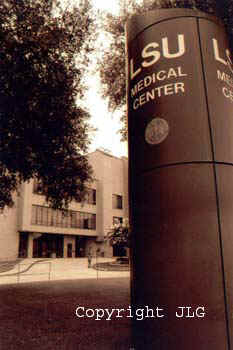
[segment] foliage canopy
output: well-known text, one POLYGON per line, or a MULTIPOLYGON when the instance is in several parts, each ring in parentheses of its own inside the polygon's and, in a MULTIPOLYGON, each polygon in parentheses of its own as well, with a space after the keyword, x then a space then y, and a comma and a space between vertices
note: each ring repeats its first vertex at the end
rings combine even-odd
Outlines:
POLYGON ((129 220, 125 218, 123 221, 123 223, 120 223, 114 224, 110 231, 108 233, 105 239, 110 242, 110 245, 117 245, 123 247, 130 247, 130 237, 131 239, 130 233, 130 229, 128 221, 129 220))
POLYGON ((79 7, 62 9, 58 1, 48 0, 3 0, 0 5, 0 40, 1 44, 0 63, 0 208, 13 205, 12 193, 19 188, 19 184, 32 178, 37 178, 43 185, 47 201, 55 208, 65 208, 71 200, 82 200, 85 190, 85 183, 92 179, 92 171, 88 163, 86 154, 88 143, 88 112, 77 105, 77 98, 82 99, 84 88, 81 80, 91 47, 91 36, 93 22, 91 18, 91 8, 87 0, 83 1, 79 7))

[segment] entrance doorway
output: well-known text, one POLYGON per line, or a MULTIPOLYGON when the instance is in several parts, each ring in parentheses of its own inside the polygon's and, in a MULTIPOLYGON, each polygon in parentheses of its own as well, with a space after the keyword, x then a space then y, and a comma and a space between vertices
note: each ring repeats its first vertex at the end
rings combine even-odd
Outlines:
POLYGON ((87 238, 84 236, 76 236, 75 249, 75 257, 84 257, 85 255, 85 250, 87 238))
POLYGON ((25 258, 27 257, 28 245, 28 234, 26 233, 21 232, 20 234, 19 241, 19 250, 18 257, 21 258, 25 258))
POLYGON ((43 234, 42 236, 38 238, 33 240, 33 258, 48 258, 54 256, 56 253, 56 257, 63 257, 63 250, 64 240, 63 235, 47 234, 43 234))
POLYGON ((67 246, 67 256, 68 258, 72 258, 72 243, 68 243, 67 246))

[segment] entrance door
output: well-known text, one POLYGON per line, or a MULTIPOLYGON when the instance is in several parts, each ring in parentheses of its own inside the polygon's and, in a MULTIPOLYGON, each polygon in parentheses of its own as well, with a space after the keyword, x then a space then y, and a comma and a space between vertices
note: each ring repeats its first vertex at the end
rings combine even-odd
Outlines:
POLYGON ((67 246, 67 256, 68 258, 72 258, 72 243, 68 243, 67 246))
POLYGON ((85 255, 86 239, 87 241, 86 237, 82 236, 76 236, 75 249, 75 256, 78 257, 84 257, 85 255))
POLYGON ((42 236, 38 238, 33 240, 33 257, 43 258, 47 258, 52 257, 53 254, 56 253, 56 257, 63 257, 63 244, 64 240, 63 235, 47 234, 43 234, 42 236))
POLYGON ((21 258, 25 258, 27 257, 28 243, 28 234, 26 233, 22 233, 21 231, 20 235, 19 244, 19 250, 18 257, 21 258))

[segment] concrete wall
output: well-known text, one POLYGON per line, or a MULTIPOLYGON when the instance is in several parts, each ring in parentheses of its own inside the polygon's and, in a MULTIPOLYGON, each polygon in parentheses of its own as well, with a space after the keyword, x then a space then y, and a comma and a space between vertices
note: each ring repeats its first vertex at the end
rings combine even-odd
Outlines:
MULTIPOLYGON (((33 179, 29 183, 22 184, 22 197, 20 209, 20 220, 19 229, 20 231, 31 232, 49 233, 71 235, 77 235, 96 236, 96 230, 82 229, 74 228, 68 227, 70 228, 39 225, 34 225, 31 223, 32 213, 32 205, 48 206, 43 195, 40 195, 33 193, 33 179)), ((96 214, 96 205, 84 204, 74 202, 70 204, 69 209, 72 210, 84 212, 89 213, 96 214)), ((92 188, 96 187, 94 182, 92 188)))
MULTIPOLYGON (((15 195, 15 204, 14 208, 4 210, 0 217, 0 260, 12 260, 17 258, 19 245, 19 232, 60 234, 64 234, 64 257, 67 256, 67 244, 72 242, 73 256, 75 256, 75 235, 88 236, 86 250, 91 246, 95 252, 99 247, 101 252, 104 252, 105 256, 112 256, 112 248, 107 242, 103 242, 103 238, 109 231, 113 223, 113 217, 128 217, 128 178, 127 173, 128 163, 127 158, 118 158, 101 150, 97 150, 89 155, 89 159, 94 171, 95 180, 93 184, 88 186, 96 189, 96 205, 83 204, 79 203, 71 203, 70 210, 74 210, 83 212, 96 214, 96 230, 71 228, 66 228, 37 225, 32 225, 31 221, 32 215, 32 204, 36 205, 47 206, 44 196, 33 193, 33 181, 25 183, 21 186, 21 193, 19 197, 15 195), (122 195, 123 199, 123 209, 113 209, 112 202, 112 194, 122 195), (101 243, 96 242, 96 237, 100 238, 101 243)), ((32 253, 32 238, 29 234, 30 237, 28 247, 30 256, 32 253)))
POLYGON ((89 155, 90 162, 93 166, 95 175, 98 180, 100 192, 98 205, 98 209, 102 211, 97 214, 101 216, 100 220, 101 222, 100 226, 103 234, 106 234, 110 229, 113 223, 113 216, 122 217, 128 217, 128 161, 126 157, 118 158, 100 150, 98 150, 89 155), (115 194, 123 196, 123 209, 113 209, 112 202, 112 195, 115 194))
MULTIPOLYGON (((98 229, 97 233, 102 236, 105 236, 110 230, 113 223, 113 217, 128 217, 128 160, 126 157, 118 158, 101 150, 97 150, 88 156, 93 167, 95 175, 98 180, 98 186, 99 190, 97 219, 98 225, 98 229), (112 194, 122 195, 123 199, 123 209, 113 209, 112 194)), ((107 242, 102 246, 106 256, 112 256, 112 247, 107 242)))
POLYGON ((14 260, 17 258, 18 254, 19 235, 18 230, 18 209, 19 199, 15 194, 14 198, 15 202, 15 206, 10 209, 4 209, 4 211, 0 213, 0 260, 3 261, 10 260, 14 260))

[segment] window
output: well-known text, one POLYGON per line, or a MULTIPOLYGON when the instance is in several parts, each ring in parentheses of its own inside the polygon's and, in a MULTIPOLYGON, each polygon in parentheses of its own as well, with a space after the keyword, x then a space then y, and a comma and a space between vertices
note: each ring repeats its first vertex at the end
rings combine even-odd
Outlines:
POLYGON ((83 223, 84 229, 88 229, 89 227, 89 225, 88 218, 84 218, 84 222, 83 223))
POLYGON ((41 181, 37 180, 39 179, 34 179, 33 186, 33 193, 43 195, 43 187, 41 181))
POLYGON ((89 229, 90 229, 96 230, 96 214, 91 214, 90 219, 90 225, 89 229))
POLYGON ((53 211, 53 215, 54 221, 52 226, 61 227, 62 227, 62 216, 63 214, 61 210, 51 210, 53 211))
POLYGON ((73 228, 77 227, 77 216, 75 211, 72 211, 71 214, 71 227, 75 227, 73 228))
POLYGON ((54 213, 52 209, 50 208, 48 208, 48 226, 53 226, 54 221, 55 217, 54 219, 54 213))
POLYGON ((51 208, 37 205, 32 205, 32 216, 31 223, 37 225, 48 226, 68 228, 79 228, 96 230, 96 215, 91 213, 87 213, 76 211, 67 210, 65 213, 60 210, 55 210, 51 208))
POLYGON ((123 207, 123 197, 120 195, 113 194, 112 198, 113 200, 113 209, 122 209, 123 207))
POLYGON ((96 205, 96 190, 94 189, 92 189, 92 200, 94 205, 96 205))
MULTIPOLYGON (((36 219, 39 225, 40 224, 44 224, 43 219, 43 213, 42 209, 43 209, 42 207, 38 207, 38 210, 36 212, 36 219)), ((47 209, 46 207, 45 209, 47 209)))
POLYGON ((88 189, 88 191, 86 197, 86 201, 87 203, 92 205, 96 205, 96 190, 94 189, 88 189))
POLYGON ((69 224, 69 220, 68 222, 69 217, 69 213, 65 212, 67 213, 62 213, 62 217, 61 226, 64 228, 70 227, 69 224))
MULTIPOLYGON (((93 205, 96 205, 96 189, 94 189, 88 188, 87 191, 86 197, 85 199, 86 203, 93 205)), ((37 179, 34 179, 33 186, 33 193, 41 195, 44 195, 44 188, 41 181, 37 179)))
MULTIPOLYGON (((84 202, 92 205, 96 205, 96 189, 86 188, 86 192, 84 202)), ((81 202, 81 200, 77 200, 77 202, 81 202)))

